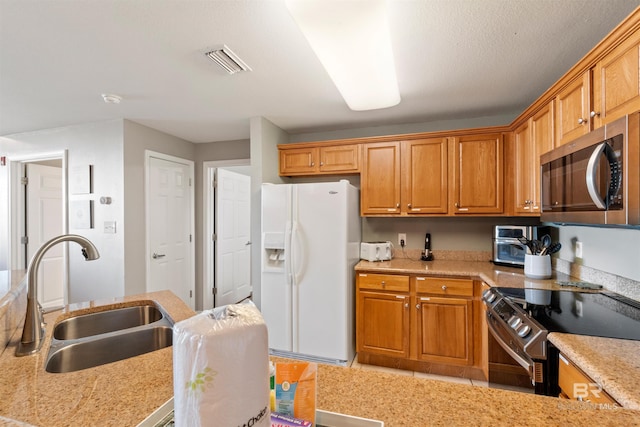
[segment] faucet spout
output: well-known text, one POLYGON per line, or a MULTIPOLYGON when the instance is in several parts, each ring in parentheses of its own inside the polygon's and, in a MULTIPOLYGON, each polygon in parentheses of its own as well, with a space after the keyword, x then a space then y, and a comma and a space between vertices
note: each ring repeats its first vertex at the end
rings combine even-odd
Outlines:
POLYGON ((21 340, 16 351, 16 356, 26 356, 37 352, 40 350, 44 336, 44 325, 43 310, 37 299, 37 274, 41 260, 46 252, 53 246, 59 243, 67 241, 78 243, 82 248, 82 253, 86 260, 94 260, 99 258, 99 253, 94 244, 84 237, 79 235, 67 234, 55 237, 43 244, 36 252, 30 262, 27 269, 28 290, 27 299, 27 306, 24 326, 21 340))

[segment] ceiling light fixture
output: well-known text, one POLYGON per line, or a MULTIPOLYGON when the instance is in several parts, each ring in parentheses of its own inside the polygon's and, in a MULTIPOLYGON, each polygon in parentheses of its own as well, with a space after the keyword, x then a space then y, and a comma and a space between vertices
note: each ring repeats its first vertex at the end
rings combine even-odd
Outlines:
POLYGON ((234 74, 238 72, 252 71, 250 67, 245 63, 230 49, 225 44, 217 47, 206 50, 205 55, 216 63, 225 70, 228 74, 234 74))
POLYGON ((122 98, 121 96, 113 94, 103 94, 101 95, 105 103, 112 104, 118 104, 121 102, 122 98))
POLYGON ((397 105, 401 100, 398 87, 387 16, 387 0, 355 0, 286 0, 286 6, 314 51, 343 97, 350 109, 357 111, 385 108, 397 105))

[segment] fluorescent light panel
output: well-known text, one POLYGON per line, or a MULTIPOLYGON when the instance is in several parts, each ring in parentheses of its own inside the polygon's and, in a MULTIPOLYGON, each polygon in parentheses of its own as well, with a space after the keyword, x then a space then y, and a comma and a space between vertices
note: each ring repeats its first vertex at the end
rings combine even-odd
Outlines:
POLYGON ((286 6, 351 110, 359 111, 385 108, 397 105, 400 100, 387 16, 387 0, 286 0, 286 6))

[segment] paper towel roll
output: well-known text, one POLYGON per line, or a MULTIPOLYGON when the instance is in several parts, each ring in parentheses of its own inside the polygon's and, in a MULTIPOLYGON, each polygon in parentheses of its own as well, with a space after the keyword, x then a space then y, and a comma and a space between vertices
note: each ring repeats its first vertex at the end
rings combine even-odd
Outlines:
POLYGON ((173 340, 174 398, 174 417, 177 426, 215 426, 222 427, 255 426, 270 426, 269 389, 269 362, 267 328, 261 314, 252 302, 248 302, 208 310, 174 325, 173 340))

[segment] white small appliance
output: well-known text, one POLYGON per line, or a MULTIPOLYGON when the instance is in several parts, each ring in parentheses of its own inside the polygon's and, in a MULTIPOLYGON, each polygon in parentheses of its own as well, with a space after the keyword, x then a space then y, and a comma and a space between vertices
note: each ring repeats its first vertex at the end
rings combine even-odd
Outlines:
POLYGON ((392 250, 390 240, 385 242, 362 242, 360 250, 360 258, 371 262, 391 260, 392 258, 392 250))

